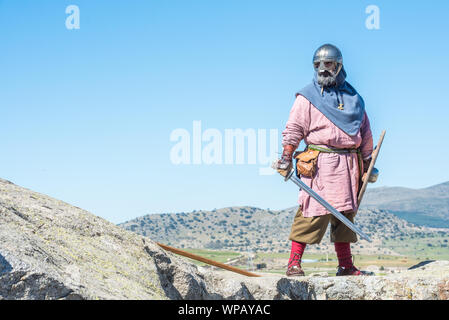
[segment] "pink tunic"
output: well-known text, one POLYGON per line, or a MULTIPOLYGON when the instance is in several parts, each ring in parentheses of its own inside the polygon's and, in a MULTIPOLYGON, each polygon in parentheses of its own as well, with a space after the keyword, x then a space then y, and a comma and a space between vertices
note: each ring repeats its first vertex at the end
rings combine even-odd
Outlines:
MULTIPOLYGON (((283 138, 282 145, 290 144, 297 148, 301 140, 305 140, 306 145, 312 144, 337 148, 356 148, 360 147, 363 159, 370 159, 373 149, 373 140, 368 117, 366 111, 359 131, 356 136, 350 136, 336 126, 303 96, 298 95, 291 110, 289 118, 286 125, 286 129, 282 132, 283 138)), ((313 178, 301 177, 302 181, 310 187, 338 211, 348 211, 357 210, 357 194, 359 186, 359 173, 357 153, 342 154, 321 152, 318 157, 316 174, 313 178)), ((326 209, 304 191, 300 191, 299 198, 299 203, 302 207, 304 217, 320 216, 330 213, 326 209)))

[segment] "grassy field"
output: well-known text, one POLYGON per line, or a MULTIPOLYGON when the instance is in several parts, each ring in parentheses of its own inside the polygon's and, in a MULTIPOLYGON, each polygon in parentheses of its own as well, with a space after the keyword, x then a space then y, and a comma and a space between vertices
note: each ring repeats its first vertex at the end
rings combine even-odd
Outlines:
MULTIPOLYGON (((183 249, 184 251, 201 256, 202 257, 213 260, 219 262, 224 263, 228 261, 240 257, 238 256, 242 256, 241 253, 234 252, 230 251, 206 250, 200 249, 186 248, 188 249, 183 249)), ((201 266, 206 264, 204 263, 196 260, 190 259, 188 259, 197 265, 201 266)))
MULTIPOLYGON (((369 266, 377 266, 380 270, 375 274, 380 275, 386 274, 386 269, 393 268, 402 268, 406 269, 424 260, 449 260, 449 253, 447 248, 433 245, 439 241, 444 244, 444 238, 440 239, 432 239, 425 241, 422 239, 409 239, 406 241, 387 241, 386 245, 395 248, 395 252, 401 252, 402 255, 355 255, 354 260, 357 267, 363 269, 369 266), (433 246, 428 246, 429 242, 433 246)), ((185 249, 185 251, 213 260, 224 263, 240 258, 239 262, 235 266, 247 270, 251 261, 253 267, 252 271, 257 271, 281 274, 285 274, 287 264, 289 257, 289 253, 265 253, 267 252, 256 253, 250 261, 247 255, 243 253, 228 251, 193 249, 185 249), (256 268, 257 264, 264 264, 268 267, 260 270, 256 268)), ((313 273, 327 272, 330 275, 335 274, 338 263, 336 255, 304 253, 302 266, 307 276, 313 273)), ((195 260, 188 259, 197 265, 202 266, 206 264, 195 260)))
POLYGON ((403 237, 402 240, 388 240, 384 241, 384 245, 389 248, 402 255, 407 256, 413 257, 422 260, 449 260, 449 241, 448 237, 438 236, 433 237, 419 238, 403 237))
MULTIPOLYGON (((410 263, 418 262, 423 259, 404 257, 405 256, 383 255, 355 255, 355 261, 363 265, 376 265, 383 264, 386 266, 405 266, 410 263)), ((305 253, 303 256, 303 260, 317 260, 317 262, 305 262, 309 266, 320 266, 333 265, 336 263, 337 259, 336 255, 315 254, 311 254, 305 253)), ((255 259, 253 259, 253 263, 261 263, 268 259, 283 259, 286 261, 288 261, 290 253, 268 253, 264 252, 262 253, 257 253, 255 259)), ((197 249, 196 252, 201 255, 202 252, 206 253, 206 250, 197 249)), ((223 252, 223 256, 227 255, 223 252)), ((237 253, 233 253, 234 256, 237 253)))

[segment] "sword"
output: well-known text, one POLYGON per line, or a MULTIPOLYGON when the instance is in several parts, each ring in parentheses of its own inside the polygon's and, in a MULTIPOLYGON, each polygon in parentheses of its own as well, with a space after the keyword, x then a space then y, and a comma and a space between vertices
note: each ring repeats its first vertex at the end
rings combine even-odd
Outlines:
POLYGON ((285 177, 285 181, 291 180, 294 183, 301 189, 308 193, 312 197, 329 211, 334 216, 344 224, 350 229, 357 234, 363 239, 367 240, 369 242, 373 242, 361 229, 356 226, 348 219, 342 214, 334 208, 326 201, 314 191, 309 187, 294 174, 294 169, 291 169, 289 173, 285 177))

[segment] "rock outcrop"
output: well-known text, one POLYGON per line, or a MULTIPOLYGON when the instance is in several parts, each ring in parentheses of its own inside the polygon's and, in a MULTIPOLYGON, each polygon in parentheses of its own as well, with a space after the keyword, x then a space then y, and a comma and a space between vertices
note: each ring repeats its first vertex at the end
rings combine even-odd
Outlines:
POLYGON ((165 251, 150 239, 125 230, 84 210, 52 198, 15 185, 8 181, 0 179, 0 299, 449 299, 449 261, 437 261, 417 267, 402 273, 387 276, 335 277, 319 277, 287 278, 281 275, 265 274, 258 278, 250 278, 229 272, 196 266, 186 259, 165 251))
POLYGON ((234 299, 270 299, 332 300, 449 300, 449 261, 436 261, 421 267, 392 275, 382 276, 332 277, 318 275, 291 279, 283 276, 266 274, 259 278, 248 278, 244 276, 230 274, 225 272, 216 272, 205 277, 209 290, 220 292, 223 297, 234 299))

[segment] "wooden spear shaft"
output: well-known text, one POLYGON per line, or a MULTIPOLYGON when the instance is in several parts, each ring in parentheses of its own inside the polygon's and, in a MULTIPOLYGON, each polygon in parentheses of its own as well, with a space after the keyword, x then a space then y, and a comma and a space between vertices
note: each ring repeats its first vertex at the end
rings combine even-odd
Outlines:
POLYGON ((376 161, 383 141, 386 132, 384 129, 382 132, 378 143, 377 146, 373 152, 372 156, 372 160, 368 168, 367 174, 360 191, 358 198, 358 206, 359 208, 362 199, 367 187, 369 178, 374 167, 376 161))
POLYGON ((176 254, 180 255, 196 260, 224 269, 237 273, 250 277, 260 277, 260 275, 253 273, 234 267, 225 264, 212 260, 187 252, 179 249, 175 248, 156 242, 160 247, 168 251, 170 251, 176 254))

